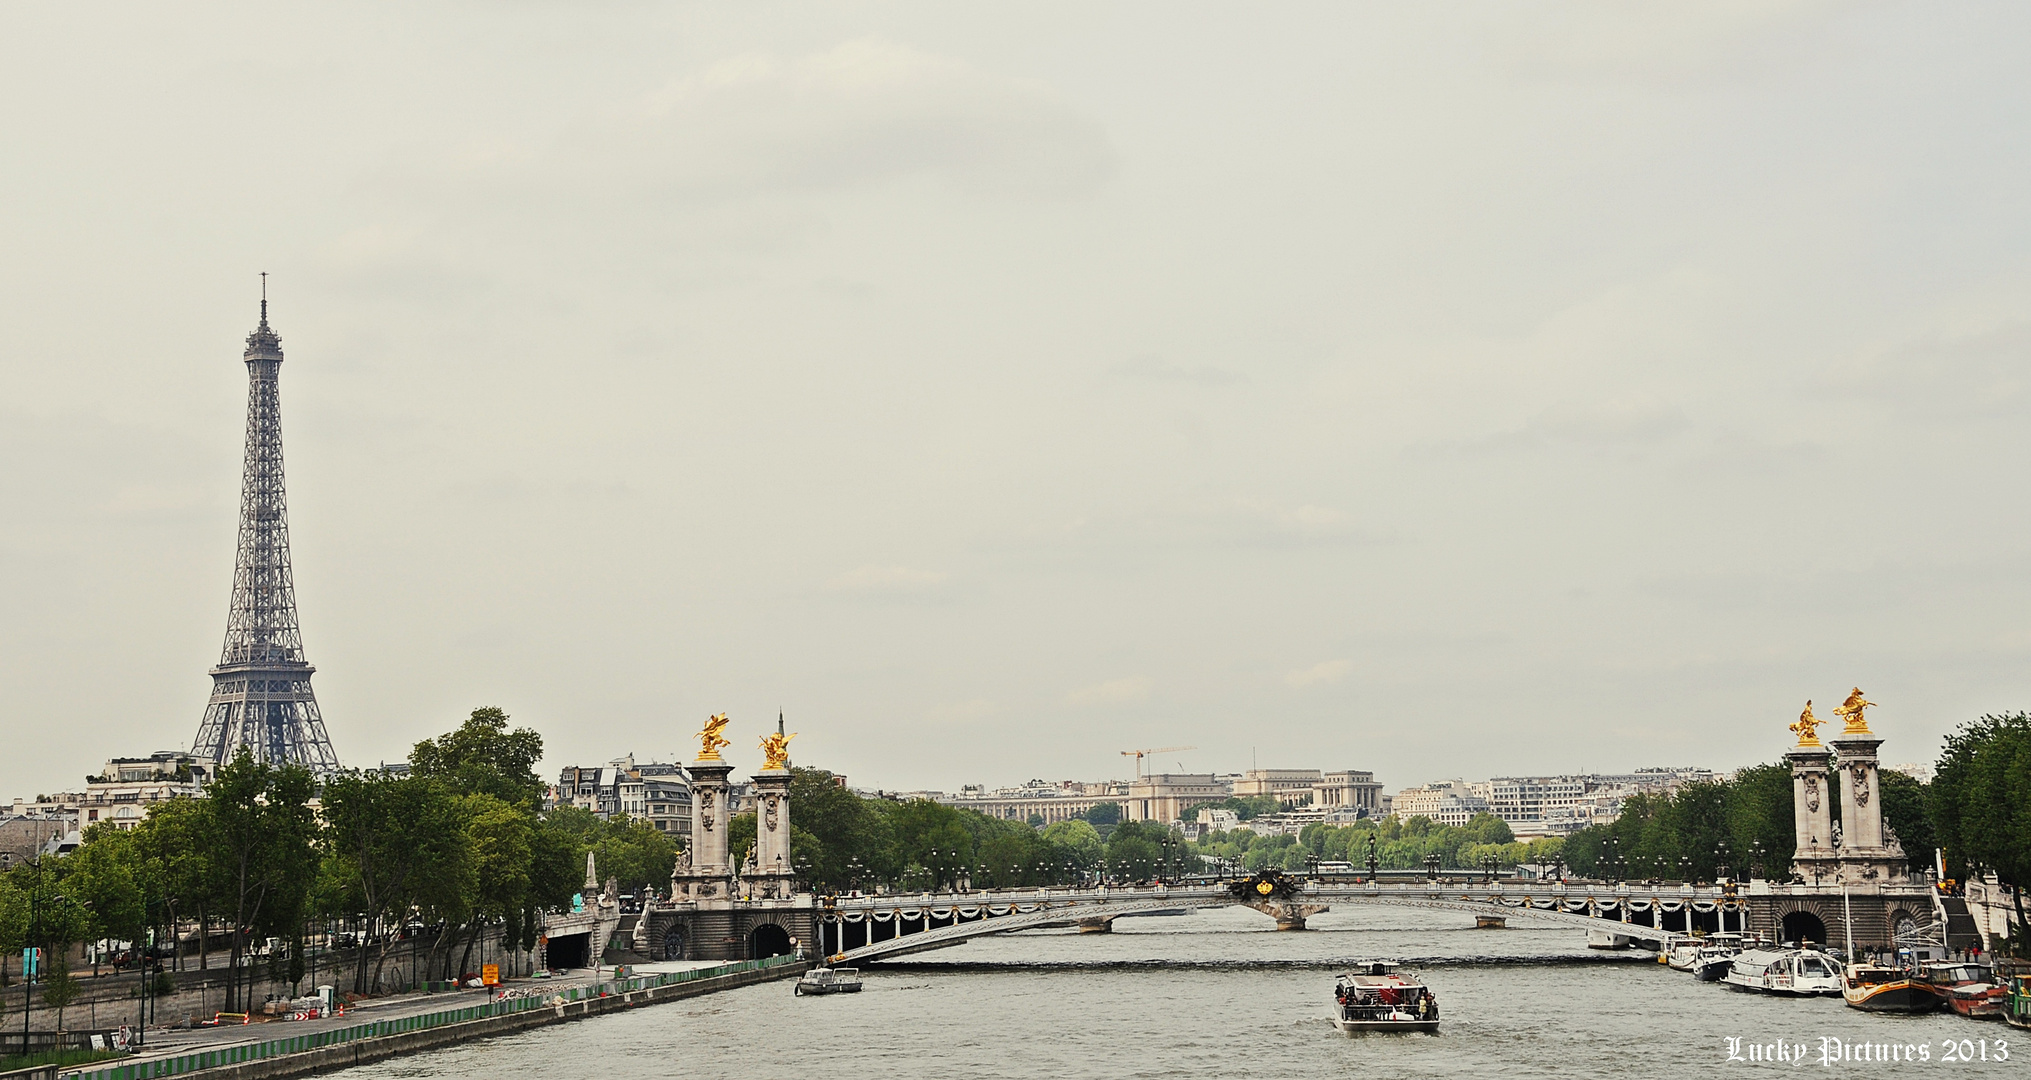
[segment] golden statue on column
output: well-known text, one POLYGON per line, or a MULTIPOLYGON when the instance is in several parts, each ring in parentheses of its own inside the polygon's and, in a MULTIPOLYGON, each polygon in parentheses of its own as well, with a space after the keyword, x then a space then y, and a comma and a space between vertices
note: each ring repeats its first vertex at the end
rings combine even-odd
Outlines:
POLYGON ((721 733, 730 721, 726 713, 712 715, 697 736, 701 742, 701 750, 698 761, 722 761, 718 749, 730 745, 730 741, 721 737, 721 733))
POLYGON ((1833 712, 1847 720, 1842 733, 1849 735, 1871 735, 1866 721, 1865 710, 1876 705, 1865 699, 1861 690, 1857 686, 1851 692, 1844 703, 1833 712))
POLYGON ((765 756, 764 771, 788 769, 789 764, 788 742, 796 737, 797 733, 784 734, 780 732, 763 736, 759 744, 765 756))
POLYGON ((1822 745, 1815 735, 1816 727, 1826 722, 1817 719, 1812 710, 1812 702, 1808 700, 1797 722, 1788 726, 1790 730, 1799 735, 1798 748, 1817 748, 1822 745))

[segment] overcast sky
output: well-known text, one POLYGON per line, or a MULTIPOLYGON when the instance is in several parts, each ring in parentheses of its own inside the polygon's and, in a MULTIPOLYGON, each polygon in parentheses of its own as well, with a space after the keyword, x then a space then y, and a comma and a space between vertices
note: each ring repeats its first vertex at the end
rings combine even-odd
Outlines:
POLYGON ((1106 4, 6 4, 0 18, 0 796, 76 787, 108 757, 190 746, 226 624, 257 273, 272 273, 298 598, 319 701, 342 760, 373 765, 493 704, 546 736, 547 767, 693 755, 700 720, 730 711, 733 763, 758 768, 757 737, 785 711, 798 760, 886 789, 1129 775, 1121 749, 1173 745, 1159 769, 1370 768, 1390 790, 1438 778, 1773 760, 1807 697, 1822 713, 1862 685, 1889 762, 1933 759, 1942 733, 1979 713, 2031 707, 2031 528, 2024 502, 2031 309, 2031 8, 1908 3, 1106 4))

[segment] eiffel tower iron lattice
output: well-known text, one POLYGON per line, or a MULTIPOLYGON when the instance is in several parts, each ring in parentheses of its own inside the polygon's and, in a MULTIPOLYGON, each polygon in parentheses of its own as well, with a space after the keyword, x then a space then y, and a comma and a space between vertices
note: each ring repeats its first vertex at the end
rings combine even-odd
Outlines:
POLYGON ((269 327, 264 273, 260 325, 248 336, 244 359, 250 376, 242 495, 235 569, 227 630, 220 662, 209 671, 215 683, 192 750, 199 760, 226 762, 245 745, 256 759, 274 764, 297 763, 323 775, 340 768, 310 684, 314 667, 305 661, 295 600, 287 525, 278 380, 283 356, 278 337, 269 327))

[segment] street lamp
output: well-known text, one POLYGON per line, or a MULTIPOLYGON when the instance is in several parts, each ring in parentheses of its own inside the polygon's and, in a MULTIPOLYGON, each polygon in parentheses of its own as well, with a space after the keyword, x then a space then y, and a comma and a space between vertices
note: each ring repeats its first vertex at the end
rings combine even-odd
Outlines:
POLYGON ((42 879, 41 858, 39 854, 32 862, 35 870, 35 875, 29 898, 29 915, 25 945, 23 972, 23 988, 24 992, 22 1053, 25 1057, 29 1052, 29 1027, 33 996, 33 986, 41 965, 42 957, 38 943, 39 921, 39 904, 42 879), (27 959, 32 954, 37 962, 32 966, 27 959))

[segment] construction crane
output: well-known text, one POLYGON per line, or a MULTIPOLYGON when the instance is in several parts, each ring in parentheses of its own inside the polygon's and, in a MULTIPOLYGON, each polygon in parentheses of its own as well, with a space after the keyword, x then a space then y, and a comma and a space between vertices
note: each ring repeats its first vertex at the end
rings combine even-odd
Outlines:
POLYGON ((1199 749, 1195 746, 1171 746, 1169 747, 1153 748, 1121 751, 1122 756, 1130 756, 1135 758, 1136 774, 1137 778, 1142 777, 1142 759, 1146 756, 1159 753, 1194 750, 1199 749))

